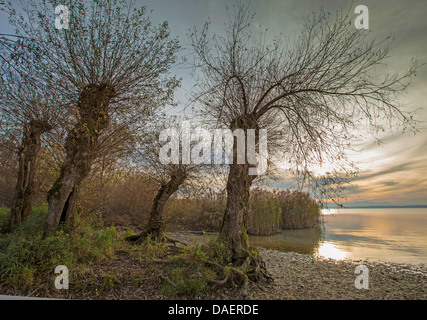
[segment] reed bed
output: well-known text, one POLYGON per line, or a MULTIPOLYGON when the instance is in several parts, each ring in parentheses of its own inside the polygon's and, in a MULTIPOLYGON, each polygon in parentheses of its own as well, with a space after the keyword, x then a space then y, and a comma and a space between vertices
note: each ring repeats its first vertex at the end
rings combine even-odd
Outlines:
MULTIPOLYGON (((271 235, 279 232, 284 229, 298 229, 315 227, 320 221, 320 210, 315 200, 311 199, 308 193, 295 190, 271 191, 260 188, 255 188, 251 190, 248 214, 245 223, 246 230, 248 234, 257 235, 271 235)), ((221 224, 226 202, 225 194, 219 194, 214 197, 198 198, 177 198, 171 199, 165 210, 165 221, 169 230, 214 231, 219 231, 221 224)))

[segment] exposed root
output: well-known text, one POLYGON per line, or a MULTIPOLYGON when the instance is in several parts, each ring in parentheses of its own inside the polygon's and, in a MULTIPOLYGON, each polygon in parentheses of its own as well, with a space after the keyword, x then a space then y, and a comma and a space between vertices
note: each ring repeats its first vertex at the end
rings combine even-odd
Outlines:
POLYGON ((183 248, 177 245, 178 244, 185 247, 188 245, 176 239, 167 236, 163 234, 161 236, 154 234, 150 232, 143 232, 138 235, 134 235, 126 237, 125 240, 132 242, 136 244, 142 244, 146 239, 150 239, 157 243, 172 244, 166 246, 168 250, 168 254, 170 255, 174 255, 181 254, 184 250, 183 248))
POLYGON ((141 235, 131 235, 133 236, 129 236, 125 238, 125 240, 131 242, 135 242, 139 241, 141 237, 139 236, 141 235))
POLYGON ((171 237, 165 236, 164 235, 163 240, 166 241, 168 243, 173 243, 171 244, 176 245, 176 243, 178 243, 186 247, 187 245, 187 244, 176 239, 171 237))
POLYGON ((152 232, 146 231, 144 231, 137 235, 135 235, 129 236, 125 238, 126 241, 133 242, 137 244, 140 244, 149 238, 154 241, 157 242, 161 242, 163 241, 163 237, 161 236, 159 236, 152 232))
POLYGON ((223 285, 228 282, 229 277, 227 274, 223 280, 212 280, 215 284, 219 285, 223 285))
POLYGON ((160 273, 159 274, 160 278, 167 282, 169 284, 173 287, 177 287, 177 284, 176 284, 166 276, 164 274, 160 273))
POLYGON ((265 280, 269 282, 275 280, 271 276, 267 269, 264 261, 260 258, 255 256, 248 250, 244 250, 247 256, 240 269, 244 270, 250 280, 254 281, 258 281, 265 280))
POLYGON ((212 280, 212 282, 218 285, 224 285, 230 281, 233 285, 237 285, 242 287, 245 288, 248 286, 248 279, 247 275, 238 268, 231 266, 224 266, 215 262, 207 260, 206 259, 205 263, 216 267, 223 273, 224 277, 224 279, 220 280, 212 280))
POLYGON ((130 242, 134 242, 139 244, 143 242, 145 239, 149 238, 157 242, 172 243, 175 247, 177 243, 183 246, 187 246, 187 244, 176 239, 165 235, 160 236, 156 236, 152 233, 147 231, 143 232, 138 235, 134 235, 126 237, 125 240, 130 242))
MULTIPOLYGON (((265 281, 269 282, 273 280, 267 269, 265 264, 259 256, 256 250, 244 248, 240 248, 239 253, 240 258, 233 262, 233 264, 225 264, 228 262, 216 262, 215 253, 211 256, 212 252, 208 255, 211 257, 207 259, 205 258, 198 261, 203 264, 215 271, 216 275, 215 279, 210 279, 210 282, 216 286, 225 286, 230 285, 241 288, 245 293, 248 288, 250 282, 256 282, 265 281)), ((184 248, 180 245, 187 247, 187 244, 173 238, 163 235, 157 238, 153 238, 152 234, 145 232, 138 235, 127 237, 126 240, 141 244, 147 238, 157 241, 159 243, 170 244, 172 245, 167 245, 168 251, 166 255, 170 257, 174 255, 178 255, 184 252, 184 248)), ((153 262, 169 264, 174 262, 174 258, 170 259, 166 258, 167 259, 157 259, 153 262)), ((162 274, 159 276, 165 281, 173 286, 164 275, 162 274)))

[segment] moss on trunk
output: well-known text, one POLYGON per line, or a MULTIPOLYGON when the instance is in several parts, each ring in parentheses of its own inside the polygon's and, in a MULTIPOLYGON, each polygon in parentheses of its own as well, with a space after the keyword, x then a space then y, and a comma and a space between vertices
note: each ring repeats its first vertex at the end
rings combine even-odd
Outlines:
POLYGON ((89 85, 82 90, 77 105, 80 117, 79 121, 75 124, 74 128, 69 132, 65 146, 66 152, 66 157, 61 168, 61 173, 48 193, 48 215, 45 233, 55 230, 61 221, 67 220, 73 216, 76 201, 78 193, 78 187, 90 172, 92 164, 96 157, 94 151, 97 146, 99 137, 103 130, 109 126, 109 116, 108 114, 110 101, 114 95, 114 88, 105 84, 100 85, 89 85))

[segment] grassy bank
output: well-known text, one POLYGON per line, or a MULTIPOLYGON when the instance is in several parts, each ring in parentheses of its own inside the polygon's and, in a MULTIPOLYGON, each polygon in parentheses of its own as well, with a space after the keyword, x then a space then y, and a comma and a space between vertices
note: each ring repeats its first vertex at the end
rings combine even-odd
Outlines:
MULTIPOLYGON (((6 233, 10 210, 4 207, 0 208, 0 293, 4 294, 67 298, 102 299, 128 298, 133 295, 139 299, 200 298, 216 298, 222 296, 225 286, 228 297, 241 294, 241 286, 249 280, 245 271, 233 267, 224 244, 214 236, 201 244, 191 245, 156 243, 148 239, 143 244, 133 245, 125 241, 126 237, 137 232, 145 224, 150 206, 150 193, 155 194, 156 187, 146 188, 144 197, 138 197, 139 187, 147 182, 143 179, 126 182, 134 185, 134 193, 124 192, 130 184, 110 186, 100 195, 86 195, 79 203, 79 213, 69 223, 60 226, 59 230, 44 237, 43 232, 47 214, 46 204, 36 206, 25 223, 10 233, 6 233), (55 267, 63 264, 70 270, 70 290, 55 289, 55 267)), ((320 211, 314 201, 306 194, 296 191, 270 192, 260 189, 253 189, 251 193, 250 209, 246 222, 248 233, 266 235, 278 232, 284 228, 301 228, 313 226, 318 220, 320 211)), ((184 230, 201 231, 218 231, 225 208, 225 195, 218 194, 213 197, 177 197, 170 199, 165 210, 165 221, 168 231, 184 230)))
MULTIPOLYGON (((131 230, 119 235, 115 227, 104 227, 98 217, 91 216, 84 218, 78 216, 71 222, 47 237, 43 237, 43 229, 47 211, 45 205, 35 208, 26 222, 11 233, 1 233, 0 238, 0 293, 4 294, 67 298, 102 299, 134 298, 141 299, 162 299, 179 298, 186 299, 218 297, 224 287, 220 282, 227 272, 233 273, 232 266, 226 268, 222 267, 229 260, 228 252, 220 241, 213 238, 202 245, 188 246, 153 242, 149 239, 136 246, 123 240, 133 232, 131 230), (65 265, 69 271, 69 290, 57 290, 54 285, 57 275, 54 271, 57 265, 65 265)), ((227 284, 229 292, 239 292, 242 279, 246 277, 244 273, 242 278, 233 276, 233 280, 227 284)), ((0 220, 4 227, 10 210, 2 209, 0 213, 0 220)))
MULTIPOLYGON (((45 289, 52 289, 55 275, 53 271, 57 265, 64 265, 73 270, 76 274, 83 273, 93 264, 112 258, 118 241, 118 236, 115 227, 103 228, 101 224, 92 217, 76 217, 72 223, 65 225, 58 231, 43 238, 43 228, 46 220, 47 206, 39 206, 34 209, 27 221, 11 233, 4 233, 0 235, 0 277, 2 284, 6 284, 18 290, 26 291, 34 288, 45 287, 46 283, 51 285, 45 289)), ((2 231, 7 221, 8 212, 4 209, 1 213, 2 231)))

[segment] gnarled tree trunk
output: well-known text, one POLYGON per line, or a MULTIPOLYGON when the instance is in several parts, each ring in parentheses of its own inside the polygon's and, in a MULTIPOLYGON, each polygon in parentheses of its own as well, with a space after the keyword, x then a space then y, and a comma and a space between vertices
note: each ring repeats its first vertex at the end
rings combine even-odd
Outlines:
POLYGON ((47 131, 51 130, 51 126, 47 122, 38 120, 32 120, 24 125, 23 139, 20 147, 18 150, 18 177, 10 216, 9 227, 12 229, 24 222, 28 217, 32 208, 32 196, 34 192, 34 180, 37 167, 37 157, 41 147, 41 135, 47 131))
POLYGON ((226 188, 227 194, 227 198, 226 207, 220 232, 220 236, 227 240, 230 246, 233 261, 237 262, 241 262, 245 261, 249 254, 249 242, 245 227, 245 222, 249 207, 249 200, 250 188, 255 177, 248 174, 249 165, 245 164, 231 164, 226 188))
POLYGON ((162 184, 157 193, 153 201, 152 208, 150 214, 149 220, 142 233, 138 235, 128 237, 127 240, 132 241, 139 241, 149 236, 154 240, 160 241, 164 238, 163 217, 162 213, 165 205, 168 200, 179 188, 185 180, 186 176, 183 172, 178 172, 173 174, 172 174, 169 181, 162 184))
POLYGON ((259 129, 254 118, 249 116, 236 119, 232 124, 231 129, 239 128, 244 130, 245 138, 245 157, 246 161, 242 165, 237 163, 238 140, 235 136, 233 143, 233 162, 230 167, 226 189, 227 193, 227 198, 226 207, 220 232, 220 237, 230 249, 232 262, 239 267, 246 276, 254 280, 267 279, 271 279, 267 271, 264 263, 254 249, 250 248, 248 236, 245 227, 245 222, 248 214, 249 206, 250 188, 257 175, 249 175, 249 169, 250 165, 247 160, 247 150, 246 146, 247 137, 247 133, 246 129, 251 128, 259 129))
POLYGON ((99 136, 104 129, 108 127, 109 123, 108 108, 111 100, 114 95, 114 91, 112 87, 108 85, 103 84, 99 85, 88 85, 80 94, 78 105, 80 120, 69 133, 65 146, 66 152, 66 157, 61 169, 60 175, 48 193, 48 215, 45 233, 56 230, 60 222, 65 222, 73 215, 79 186, 90 172, 93 161, 97 156, 93 151, 97 145, 99 136))
MULTIPOLYGON (((247 232, 246 234, 245 223, 249 208, 249 200, 250 188, 253 181, 256 177, 248 174, 249 164, 231 164, 226 188, 227 192, 227 204, 220 232, 220 237, 230 249, 231 253, 231 262, 241 270, 241 274, 247 279, 258 281, 263 279, 272 280, 268 272, 264 263, 255 249, 250 247, 247 232)), ((244 286, 248 285, 246 280, 243 283, 244 286)))

